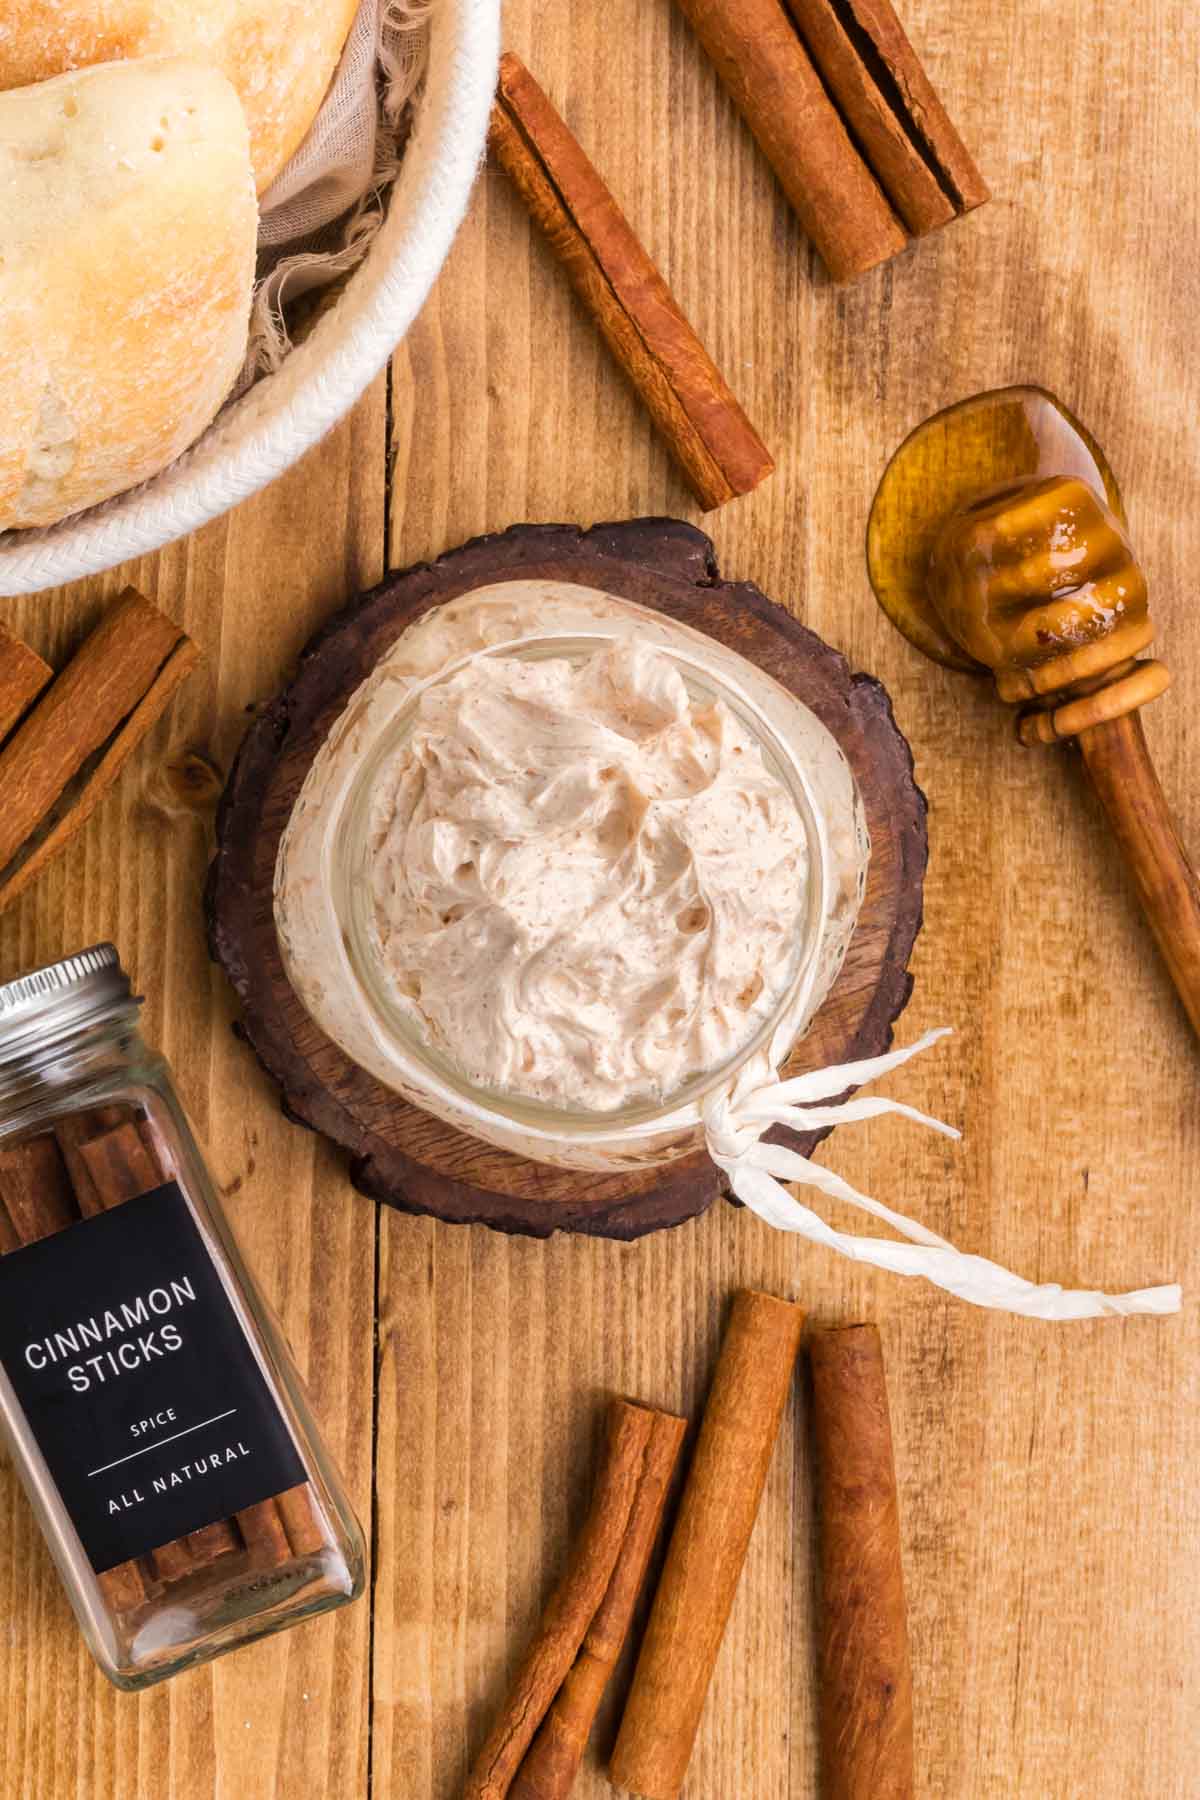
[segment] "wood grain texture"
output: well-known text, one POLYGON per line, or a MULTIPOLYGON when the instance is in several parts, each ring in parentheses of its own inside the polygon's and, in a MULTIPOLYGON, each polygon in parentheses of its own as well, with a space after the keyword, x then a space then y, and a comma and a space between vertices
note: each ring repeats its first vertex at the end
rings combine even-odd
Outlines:
MULTIPOLYGON (((738 1284, 798 1295, 819 1320, 878 1319, 888 1367, 914 1665, 917 1789, 923 1800, 1192 1800, 1197 1744, 1200 1400, 1197 1053, 1087 784, 1063 781, 1056 751, 1022 751, 994 698, 928 666, 881 618, 865 579, 861 541, 874 484, 903 433, 935 407, 1007 381, 1044 382, 1093 427, 1119 474, 1174 689, 1144 722, 1184 843, 1200 846, 1200 620, 1191 597, 1200 504, 1199 72, 1186 0, 994 0, 986 8, 903 0, 903 26, 995 192, 991 204, 844 291, 825 281, 761 155, 671 0, 546 7, 510 0, 505 29, 580 139, 594 146, 630 220, 778 459, 772 481, 707 521, 727 576, 752 580, 889 687, 930 802, 931 859, 906 1032, 953 1021, 949 1047, 890 1078, 887 1091, 966 1127, 956 1149, 890 1119, 836 1134, 825 1156, 851 1181, 1028 1276, 1115 1285, 1179 1277, 1189 1298, 1181 1319, 1052 1327, 968 1311, 947 1297, 803 1249, 729 1206, 632 1246, 572 1236, 541 1243, 386 1213, 350 1192, 340 1158, 282 1119, 247 1050, 228 1036, 232 998, 206 961, 199 907, 208 826, 161 777, 195 752, 227 769, 251 704, 277 690, 313 627, 382 569, 382 392, 283 482, 191 541, 125 572, 204 646, 207 660, 85 831, 0 924, 0 973, 114 935, 150 998, 146 1030, 173 1058, 252 1264, 284 1317, 375 1550, 372 1610, 364 1603, 130 1701, 94 1676, 11 1470, 0 1473, 0 1727, 5 1789, 28 1800, 267 1800, 323 1791, 353 1800, 371 1800, 454 1800, 585 1513, 605 1394, 617 1390, 696 1418, 712 1373, 724 1298, 738 1284), (372 1409, 372 1295, 378 1280, 378 1366, 372 1409)), ((692 513, 686 489, 500 173, 483 175, 443 278, 393 363, 388 549, 398 567, 510 522, 692 513)), ((811 1478, 803 1393, 788 1408, 684 1793, 688 1800, 807 1800, 817 1789, 811 1478)), ((55 662, 120 576, 5 609, 3 621, 55 662)), ((603 1706, 576 1793, 601 1800, 629 1658, 603 1706)))
MULTIPOLYGON (((334 601, 380 572, 383 544, 385 391, 379 382, 351 419, 283 482, 190 541, 97 580, 12 606, 11 625, 57 666, 110 597, 131 580, 202 646, 206 659, 62 858, 45 871, 0 925, 0 971, 4 976, 111 936, 147 1000, 143 1030, 172 1060, 180 1092, 203 1140, 239 1242, 291 1340, 359 1516, 370 1522, 375 1239, 370 1209, 333 1180, 319 1142, 290 1128, 230 1032, 231 1008, 208 963, 198 902, 211 846, 211 813, 202 784, 178 783, 172 772, 196 760, 226 766, 245 728, 245 707, 291 656, 334 601), (322 531, 313 531, 313 491, 321 495, 322 531)), ((316 1769, 332 1793, 364 1793, 368 1766, 369 1613, 361 1604, 133 1698, 111 1690, 83 1648, 53 1567, 11 1467, 0 1468, 0 1791, 16 1800, 190 1800, 228 1794, 251 1800, 304 1791, 316 1769)))
MULTIPOLYGON (((886 692, 750 584, 721 582, 708 537, 669 519, 599 525, 586 533, 564 527, 520 526, 449 551, 433 564, 418 564, 352 601, 307 647, 296 680, 260 710, 240 749, 217 815, 217 848, 204 896, 211 950, 239 994, 242 1031, 282 1090, 285 1111, 351 1152, 351 1179, 361 1192, 403 1210, 544 1237, 560 1229, 628 1239, 693 1218, 721 1192, 718 1172, 702 1148, 673 1162, 603 1175, 550 1167, 484 1143, 408 1103, 347 1056, 309 1017, 287 977, 270 900, 280 841, 314 760, 353 696, 406 629, 431 608, 508 578, 591 586, 656 610, 742 654, 802 699, 839 743, 857 780, 872 846, 870 869, 851 947, 833 988, 785 1067, 791 1074, 879 1055, 891 1045, 893 1022, 912 992, 907 963, 920 922, 926 852, 925 801, 913 780, 911 752, 896 728, 886 692)), ((797 1134, 780 1127, 771 1136, 808 1156, 828 1131, 797 1134)))

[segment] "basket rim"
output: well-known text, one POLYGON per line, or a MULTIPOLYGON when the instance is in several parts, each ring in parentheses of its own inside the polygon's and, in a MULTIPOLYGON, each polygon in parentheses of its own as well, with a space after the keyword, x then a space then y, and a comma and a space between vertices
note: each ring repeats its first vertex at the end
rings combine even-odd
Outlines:
POLYGON ((189 534, 277 478, 328 432, 353 405, 401 341, 427 298, 461 223, 482 157, 499 62, 500 0, 438 0, 431 13, 429 67, 414 126, 378 233, 362 265, 350 277, 339 300, 275 374, 265 377, 225 410, 194 446, 148 482, 52 526, 0 534, 0 598, 27 594, 99 573, 189 534))

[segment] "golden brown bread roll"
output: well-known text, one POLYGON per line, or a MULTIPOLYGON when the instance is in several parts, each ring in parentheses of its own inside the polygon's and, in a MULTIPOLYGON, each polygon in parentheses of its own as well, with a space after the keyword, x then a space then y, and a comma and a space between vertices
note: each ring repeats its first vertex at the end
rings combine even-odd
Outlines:
POLYGON ((148 479, 187 447, 209 423, 231 387, 244 358, 254 273, 257 211, 245 118, 236 92, 214 68, 179 58, 106 64, 0 96, 0 492, 0 529, 49 523, 148 479))
POLYGON ((0 89, 27 86, 70 70, 112 60, 159 55, 186 56, 215 64, 236 87, 246 111, 257 190, 262 194, 302 141, 324 97, 357 9, 357 0, 0 0, 0 89))

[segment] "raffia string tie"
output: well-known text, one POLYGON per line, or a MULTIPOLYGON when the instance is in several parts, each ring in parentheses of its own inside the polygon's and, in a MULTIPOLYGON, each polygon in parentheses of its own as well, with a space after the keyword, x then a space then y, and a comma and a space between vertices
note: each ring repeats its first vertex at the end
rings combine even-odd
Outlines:
POLYGON ((835 1173, 786 1147, 762 1142, 763 1133, 777 1123, 808 1131, 895 1113, 956 1139, 959 1131, 902 1103, 875 1097, 858 1097, 828 1105, 837 1095, 886 1075, 950 1033, 947 1028, 929 1031, 912 1045, 875 1058, 835 1066, 765 1085, 739 1097, 733 1090, 713 1097, 704 1109, 708 1153, 728 1177, 733 1194, 774 1228, 796 1233, 856 1260, 908 1276, 919 1276, 973 1304, 1046 1320, 1077 1319, 1104 1315, 1169 1314, 1180 1309, 1181 1289, 1176 1283, 1115 1295, 1032 1283, 977 1255, 965 1254, 925 1226, 858 1192, 835 1173), (855 1235, 836 1230, 784 1188, 783 1181, 802 1183, 874 1215, 902 1234, 909 1243, 855 1235))

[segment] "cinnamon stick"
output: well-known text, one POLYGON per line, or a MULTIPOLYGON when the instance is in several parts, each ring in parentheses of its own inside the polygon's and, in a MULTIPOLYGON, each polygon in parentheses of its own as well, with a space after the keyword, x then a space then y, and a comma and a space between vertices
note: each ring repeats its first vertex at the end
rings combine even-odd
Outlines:
POLYGON ((297 1557, 319 1553, 327 1546, 326 1532, 319 1515, 314 1508, 308 1484, 301 1484, 276 1496, 275 1502, 292 1554, 297 1557))
POLYGON ((0 743, 7 736, 52 677, 54 671, 32 650, 0 623, 0 743))
POLYGON ((780 0, 678 0, 702 46, 771 165, 803 227, 835 282, 850 280, 901 252, 907 243, 905 233, 851 138, 780 0))
POLYGON ((613 1782, 651 1800, 674 1800, 682 1785, 757 1514, 790 1385, 804 1317, 800 1306, 744 1289, 736 1294, 701 1429, 610 1766, 613 1782))
POLYGON ((103 1210, 104 1203, 84 1147, 103 1133, 126 1122, 128 1113, 119 1106, 92 1109, 91 1113, 66 1115, 54 1125, 54 1135, 67 1170, 76 1203, 82 1216, 89 1217, 103 1210))
POLYGON ((80 794, 44 840, 0 888, 0 907, 9 904, 85 821, 198 658, 198 652, 172 622, 130 588, 111 605, 64 671, 50 685, 0 753, 0 791, 5 797, 0 819, 0 871, 5 870, 97 750, 108 747, 80 794))
POLYGON ((624 217, 605 183, 530 72, 509 52, 501 58, 499 88, 489 136, 492 151, 513 182, 579 296, 670 447, 703 509, 710 510, 754 488, 774 469, 773 461, 727 384, 675 302, 668 287, 624 217))
POLYGON ((551 1707, 513 1783, 510 1800, 565 1800, 572 1789, 606 1685, 622 1651, 655 1541, 686 1426, 684 1419, 655 1411, 646 1453, 625 1536, 607 1591, 585 1635, 579 1655, 551 1707))
POLYGON ((869 165, 895 209, 914 236, 924 234, 977 207, 990 197, 985 183, 917 57, 889 0, 786 0, 810 54, 869 165))
POLYGON ((466 1783, 464 1800, 504 1800, 539 1725, 574 1662, 587 1631, 607 1591, 625 1538, 649 1449, 655 1415, 647 1409, 615 1399, 607 1412, 605 1450, 588 1517, 566 1572, 546 1608, 536 1636, 517 1673, 500 1714, 479 1753, 466 1783))
POLYGON ((13 903, 79 832, 116 781, 123 768, 168 707, 178 687, 188 678, 201 656, 199 649, 189 640, 183 640, 168 659, 144 697, 108 745, 64 815, 39 840, 6 881, 0 883, 0 912, 13 903))
POLYGON ((819 1486, 821 1597, 821 1686, 820 1711, 824 1793, 831 1800, 911 1800, 914 1790, 912 1680, 900 1545, 899 1514, 883 1358, 878 1329, 869 1323, 815 1332, 810 1347, 819 1486))

